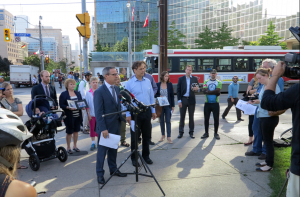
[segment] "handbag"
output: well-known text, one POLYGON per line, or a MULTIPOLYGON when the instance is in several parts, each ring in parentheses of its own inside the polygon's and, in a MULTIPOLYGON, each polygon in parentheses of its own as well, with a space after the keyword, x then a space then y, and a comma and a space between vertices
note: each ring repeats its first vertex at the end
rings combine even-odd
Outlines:
POLYGON ((162 111, 162 107, 158 105, 156 105, 155 108, 155 110, 157 117, 160 117, 162 111))
POLYGON ((268 115, 271 116, 277 116, 281 115, 287 111, 285 110, 281 110, 277 111, 268 111, 268 115))

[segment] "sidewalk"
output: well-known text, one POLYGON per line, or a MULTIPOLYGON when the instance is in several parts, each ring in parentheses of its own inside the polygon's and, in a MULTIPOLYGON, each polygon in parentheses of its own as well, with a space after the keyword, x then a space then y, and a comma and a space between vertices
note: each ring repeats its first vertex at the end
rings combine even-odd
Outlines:
MULTIPOLYGON (((246 121, 239 122, 235 122, 236 118, 234 107, 224 121, 220 116, 219 132, 221 139, 216 141, 213 137, 213 122, 211 117, 210 128, 210 137, 204 140, 199 137, 204 133, 203 106, 203 95, 197 96, 197 103, 195 115, 195 139, 191 139, 188 135, 188 128, 186 123, 184 138, 177 139, 179 122, 179 111, 177 106, 172 118, 172 139, 175 144, 167 144, 166 140, 151 147, 151 152, 150 156, 154 163, 148 166, 153 173, 167 196, 176 197, 194 196, 201 197, 211 196, 234 197, 249 196, 266 197, 270 195, 271 191, 268 185, 268 177, 269 173, 260 173, 255 171, 255 163, 259 161, 256 157, 245 157, 245 152, 251 150, 253 146, 245 147, 242 143, 248 141, 248 116, 242 116, 246 121)), ((125 178, 113 177, 101 191, 97 182, 96 169, 96 151, 89 151, 91 141, 88 135, 80 133, 79 138, 78 147, 83 151, 88 151, 87 155, 70 156, 66 162, 62 163, 57 159, 52 160, 42 163, 39 171, 35 172, 30 169, 24 170, 18 170, 18 176, 20 180, 28 182, 32 180, 37 182, 36 191, 48 191, 44 196, 99 197, 117 197, 121 196, 140 197, 144 197, 163 196, 153 178, 139 176, 139 182, 135 183, 135 176, 129 175, 125 178)), ((276 129, 274 138, 278 138, 280 132, 290 127, 291 121, 291 114, 290 110, 280 117, 280 122, 276 129)), ((120 147, 118 151, 117 164, 120 165, 130 153, 130 148, 120 147)), ((153 123, 153 136, 152 141, 157 142, 161 137, 159 124, 156 119, 153 123)), ((66 147, 65 136, 65 132, 60 132, 56 137, 57 146, 62 146, 66 147)), ((131 164, 130 158, 120 170, 123 172, 133 172, 135 169, 131 164)), ((28 156, 24 150, 22 152, 21 164, 28 166, 28 156)), ((109 179, 109 169, 105 160, 105 179, 109 179)), ((222 113, 226 107, 226 103, 220 103, 221 108, 220 111, 222 113)), ((129 127, 127 127, 127 142, 130 142, 130 138, 129 127)), ((141 173, 145 173, 142 168, 141 173)), ((25 115, 22 119, 26 119, 25 115)))

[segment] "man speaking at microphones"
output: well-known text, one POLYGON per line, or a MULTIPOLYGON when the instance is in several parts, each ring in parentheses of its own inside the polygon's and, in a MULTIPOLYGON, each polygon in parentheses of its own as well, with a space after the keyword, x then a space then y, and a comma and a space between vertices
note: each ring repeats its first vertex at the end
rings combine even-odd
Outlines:
MULTIPOLYGON (((134 95, 136 99, 137 99, 145 105, 150 105, 155 103, 153 89, 150 80, 144 77, 145 71, 144 67, 147 65, 142 61, 137 61, 132 64, 132 69, 136 75, 126 83, 125 88, 134 95)), ((139 127, 142 134, 142 156, 147 164, 151 164, 154 162, 149 158, 150 153, 149 144, 151 137, 151 127, 152 129, 151 121, 151 117, 154 121, 156 118, 155 108, 149 107, 144 111, 138 114, 137 121, 137 126, 139 127)), ((131 151, 135 150, 135 133, 131 129, 131 151)), ((133 114, 130 114, 130 112, 126 112, 126 120, 131 126, 131 120, 134 120, 133 114)), ((135 159, 135 153, 131 157, 133 166, 137 166, 135 159)))
MULTIPOLYGON (((96 131, 100 140, 102 134, 104 138, 109 138, 109 135, 112 134, 120 135, 120 131, 121 121, 125 121, 122 117, 121 113, 119 113, 105 117, 102 117, 102 115, 121 111, 121 107, 120 100, 117 95, 118 95, 120 91, 118 87, 114 85, 118 77, 118 73, 114 67, 105 67, 102 72, 102 74, 105 78, 104 84, 94 92, 94 103, 95 109, 96 127, 96 131)), ((120 172, 120 171, 114 172, 117 170, 116 158, 117 156, 117 149, 115 149, 100 145, 98 144, 97 158, 96 167, 96 171, 98 179, 98 183, 103 184, 105 183, 103 166, 106 154, 107 154, 107 159, 110 172, 111 176, 115 172, 115 175, 121 177, 126 177, 127 175, 120 172)))

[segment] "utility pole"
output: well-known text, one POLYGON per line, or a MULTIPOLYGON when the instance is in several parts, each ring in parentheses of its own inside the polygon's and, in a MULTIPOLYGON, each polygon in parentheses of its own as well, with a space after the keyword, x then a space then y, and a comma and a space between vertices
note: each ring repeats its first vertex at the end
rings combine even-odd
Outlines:
POLYGON ((79 47, 80 53, 79 51, 80 55, 80 60, 79 58, 80 64, 80 69, 79 73, 81 80, 82 78, 82 56, 81 43, 81 37, 79 34, 79 47))
MULTIPOLYGON (((135 57, 135 51, 136 53, 135 46, 136 48, 135 43, 135 38, 136 40, 135 33, 135 17, 133 23, 134 21, 134 62, 136 60, 135 57)), ((134 2, 134 6, 133 6, 135 9, 135 0, 134 2)), ((134 17, 133 15, 132 17, 134 17)))
MULTIPOLYGON (((39 32, 40 44, 40 54, 41 52, 42 50, 43 52, 43 47, 42 46, 43 42, 42 44, 42 39, 41 24, 41 17, 40 15, 39 22, 39 32)), ((40 69, 41 71, 44 70, 44 60, 42 55, 41 57, 41 53, 40 55, 40 60, 41 64, 40 69)))
MULTIPOLYGON (((87 48, 87 44, 88 40, 89 39, 85 38, 83 40, 83 60, 84 72, 87 72, 88 70, 88 63, 87 48)), ((86 0, 82 0, 82 13, 83 15, 86 11, 86 0)))
POLYGON ((167 12, 167 0, 160 0, 159 17, 160 22, 159 25, 159 32, 160 36, 159 41, 159 65, 160 67, 158 75, 160 76, 160 73, 167 70, 167 58, 168 60, 167 53, 167 12))
POLYGON ((132 70, 129 68, 131 68, 132 62, 132 56, 131 51, 132 53, 131 48, 132 48, 131 43, 132 39, 131 38, 131 13, 130 15, 131 11, 131 1, 130 1, 125 5, 128 7, 129 15, 129 24, 128 31, 129 29, 128 48, 128 64, 129 62, 128 67, 129 69, 128 69, 130 72, 130 78, 132 75, 132 70))

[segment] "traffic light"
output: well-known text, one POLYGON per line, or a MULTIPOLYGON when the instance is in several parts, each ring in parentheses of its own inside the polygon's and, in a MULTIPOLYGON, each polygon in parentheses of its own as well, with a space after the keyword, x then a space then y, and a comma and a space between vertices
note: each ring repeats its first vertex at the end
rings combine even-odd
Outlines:
POLYGON ((82 63, 83 62, 83 58, 81 54, 81 58, 80 55, 78 55, 79 57, 79 61, 80 59, 82 63))
POLYGON ((4 28, 4 38, 5 42, 11 42, 10 29, 6 28, 5 30, 4 28))
POLYGON ((48 65, 49 63, 49 57, 45 57, 45 60, 48 65))
POLYGON ((77 27, 77 31, 79 32, 80 36, 88 38, 90 38, 91 34, 91 30, 89 26, 90 22, 90 17, 88 13, 86 12, 83 14, 76 14, 76 18, 78 19, 81 24, 81 26, 77 27))

